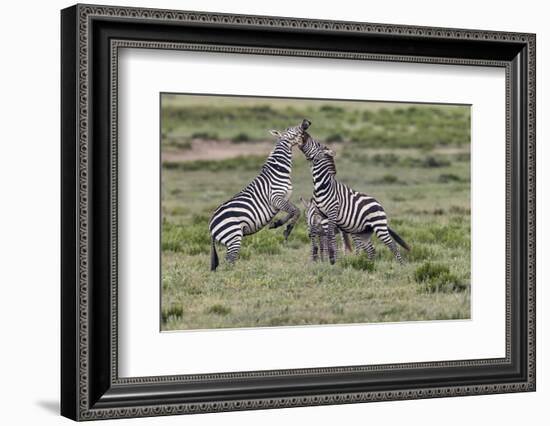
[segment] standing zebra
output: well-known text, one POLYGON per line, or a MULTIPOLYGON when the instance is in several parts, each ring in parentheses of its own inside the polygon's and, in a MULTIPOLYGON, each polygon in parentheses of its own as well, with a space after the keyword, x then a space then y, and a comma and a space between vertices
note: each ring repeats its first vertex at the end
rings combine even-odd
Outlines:
POLYGON ((276 228, 289 222, 284 232, 285 241, 287 239, 300 215, 300 210, 289 201, 292 190, 291 180, 292 158, 292 147, 303 140, 302 136, 311 123, 306 119, 300 125, 288 128, 283 133, 273 130, 272 134, 278 137, 278 142, 264 164, 259 174, 241 191, 216 209, 209 223, 209 229, 211 237, 211 270, 215 271, 219 263, 215 242, 219 242, 227 247, 226 261, 233 263, 237 260, 243 236, 253 234, 261 229, 270 222, 279 211, 287 212, 286 218, 276 220, 270 224, 269 228, 276 228))
POLYGON ((335 241, 335 227, 341 228, 340 230, 351 234, 358 249, 364 249, 371 259, 374 255, 374 248, 369 240, 373 233, 390 249, 399 262, 403 262, 396 242, 408 251, 409 247, 398 234, 389 228, 386 214, 382 206, 372 197, 353 190, 335 179, 336 169, 334 161, 334 154, 331 150, 315 141, 306 131, 303 140, 299 147, 311 165, 314 188, 314 201, 319 209, 328 219, 327 237, 330 263, 334 263, 336 258, 335 241))
MULTIPOLYGON (((320 256, 320 261, 324 261, 328 252, 328 219, 320 211, 316 205, 313 198, 307 201, 300 197, 306 212, 306 220, 308 227, 308 234, 311 244, 311 257, 312 261, 317 261, 320 256)), ((348 234, 340 230, 337 226, 335 229, 335 233, 340 233, 342 238, 342 254, 352 250, 348 234)))

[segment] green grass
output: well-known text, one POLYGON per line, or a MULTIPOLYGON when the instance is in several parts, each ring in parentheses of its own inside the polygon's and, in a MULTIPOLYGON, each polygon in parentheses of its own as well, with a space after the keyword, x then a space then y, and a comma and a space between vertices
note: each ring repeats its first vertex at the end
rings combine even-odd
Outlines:
POLYGON ((305 117, 313 121, 315 137, 334 143, 349 142, 362 147, 412 147, 428 149, 438 146, 468 146, 470 139, 470 115, 468 106, 446 106, 379 104, 360 102, 331 101, 329 105, 326 101, 291 101, 283 99, 263 99, 259 98, 219 97, 213 102, 206 97, 163 95, 162 112, 162 124, 163 145, 168 149, 177 138, 223 140, 241 143, 258 140, 271 140, 268 129, 282 130, 298 123, 305 117))
MULTIPOLYGON (((330 124, 313 121, 311 133, 320 139, 319 133, 333 136, 338 179, 377 198, 387 211, 391 226, 412 247, 410 252, 402 250, 406 265, 400 266, 386 247, 374 238, 377 254, 372 262, 364 256, 347 255, 338 259, 335 265, 310 262, 310 245, 303 215, 285 244, 281 229, 265 229, 244 239, 239 261, 232 267, 224 262, 224 248, 217 246, 221 264, 216 273, 210 272, 210 243, 208 221, 214 209, 244 187, 258 172, 270 148, 266 147, 265 156, 248 156, 219 160, 200 160, 163 163, 162 175, 162 277, 161 328, 165 330, 397 321, 461 319, 470 317, 470 179, 469 144, 454 142, 448 146, 435 145, 419 146, 409 140, 409 145, 402 147, 402 141, 381 146, 350 140, 349 134, 367 121, 396 128, 396 139, 410 128, 403 124, 410 119, 413 127, 432 116, 432 127, 445 130, 444 124, 458 111, 432 114, 431 107, 403 107, 378 105, 370 109, 359 103, 353 114, 358 119, 354 126, 340 116, 351 114, 345 105, 326 105, 314 108, 307 102, 263 105, 261 99, 243 103, 243 107, 254 107, 247 127, 240 120, 238 110, 228 116, 208 108, 205 98, 198 102, 193 113, 197 121, 194 127, 179 103, 172 99, 163 104, 163 115, 170 113, 171 118, 162 122, 180 130, 187 126, 189 135, 206 131, 215 133, 229 144, 236 143, 240 133, 248 135, 239 143, 253 143, 258 140, 257 127, 283 128, 294 123, 285 114, 292 108, 298 117, 310 108, 333 118, 330 124), (281 117, 281 126, 269 125, 269 117, 275 109, 281 117), (203 130, 201 122, 211 120, 212 128, 203 130), (390 118, 400 118, 399 127, 390 118), (220 125, 225 116, 228 124, 220 125)), ((299 197, 310 197, 312 190, 310 169, 301 152, 295 148, 294 153, 292 202, 303 210, 299 197)), ((221 108, 234 107, 230 101, 215 102, 221 108)), ((448 131, 450 141, 454 140, 455 129, 451 126, 448 131)), ((163 149, 170 149, 168 140, 163 140, 163 149)))

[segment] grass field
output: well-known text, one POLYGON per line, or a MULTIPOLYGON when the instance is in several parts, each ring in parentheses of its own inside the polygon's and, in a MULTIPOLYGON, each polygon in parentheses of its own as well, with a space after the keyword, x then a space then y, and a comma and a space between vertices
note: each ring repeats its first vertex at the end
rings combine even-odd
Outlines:
MULTIPOLYGON (((162 95, 162 283, 161 326, 163 330, 426 320, 464 319, 470 317, 470 113, 468 107, 395 104, 297 101, 247 98, 216 98, 162 95), (216 273, 210 272, 210 244, 208 222, 214 209, 244 187, 259 171, 275 142, 266 129, 281 129, 299 123, 304 116, 312 120, 311 135, 322 141, 328 141, 335 153, 339 180, 378 199, 388 214, 391 226, 412 246, 411 252, 403 252, 407 264, 400 266, 385 247, 375 240, 377 256, 373 263, 362 256, 348 255, 339 259, 336 265, 309 262, 310 247, 305 220, 301 218, 285 245, 281 229, 265 229, 244 239, 240 260, 232 268, 223 261, 224 250, 219 248, 221 264, 216 273)), ((299 197, 310 197, 312 190, 310 169, 301 152, 296 148, 294 154, 292 202, 301 207, 299 197)))

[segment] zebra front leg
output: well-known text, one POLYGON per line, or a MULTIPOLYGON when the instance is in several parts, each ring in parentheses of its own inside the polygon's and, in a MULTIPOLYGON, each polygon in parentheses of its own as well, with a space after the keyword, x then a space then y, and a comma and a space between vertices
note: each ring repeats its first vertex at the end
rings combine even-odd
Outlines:
POLYGON ((377 226, 374 231, 379 239, 390 249, 394 256, 401 265, 405 264, 404 263, 399 250, 397 243, 393 239, 389 233, 387 225, 377 226))
POLYGON ((320 246, 321 255, 320 255, 322 263, 326 260, 328 251, 328 242, 327 235, 325 231, 323 231, 319 236, 320 246))
POLYGON ((300 215, 300 210, 288 200, 281 196, 274 196, 271 201, 274 208, 278 210, 287 212, 287 216, 285 218, 279 219, 271 223, 269 227, 271 229, 279 227, 289 222, 283 234, 286 242, 291 232, 295 225, 300 215))
POLYGON ((327 237, 328 254, 329 260, 331 264, 334 264, 336 260, 336 248, 335 231, 335 227, 334 223, 335 222, 329 221, 327 230, 327 234, 326 239, 327 237))

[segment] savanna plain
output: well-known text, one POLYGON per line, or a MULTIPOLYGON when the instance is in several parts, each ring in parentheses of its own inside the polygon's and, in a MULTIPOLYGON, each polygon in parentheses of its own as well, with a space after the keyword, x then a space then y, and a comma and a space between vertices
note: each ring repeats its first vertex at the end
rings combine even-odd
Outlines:
POLYGON ((470 318, 470 110, 468 106, 201 96, 161 94, 161 214, 161 330, 172 330, 463 319, 470 318), (283 237, 283 228, 265 229, 244 238, 239 260, 232 267, 223 261, 224 249, 218 245, 221 263, 216 273, 210 271, 210 238, 207 223, 216 207, 238 192, 255 177, 276 142, 267 131, 297 125, 304 118, 311 120, 310 134, 336 152, 337 179, 355 189, 373 196, 384 206, 391 226, 412 247, 410 252, 401 250, 406 263, 401 267, 385 246, 373 237, 377 253, 372 262, 365 255, 341 254, 335 265, 310 261, 310 243, 300 197, 309 198, 313 192, 310 166, 296 147, 293 152, 293 190, 291 201, 302 210, 302 215, 286 243, 283 237))

